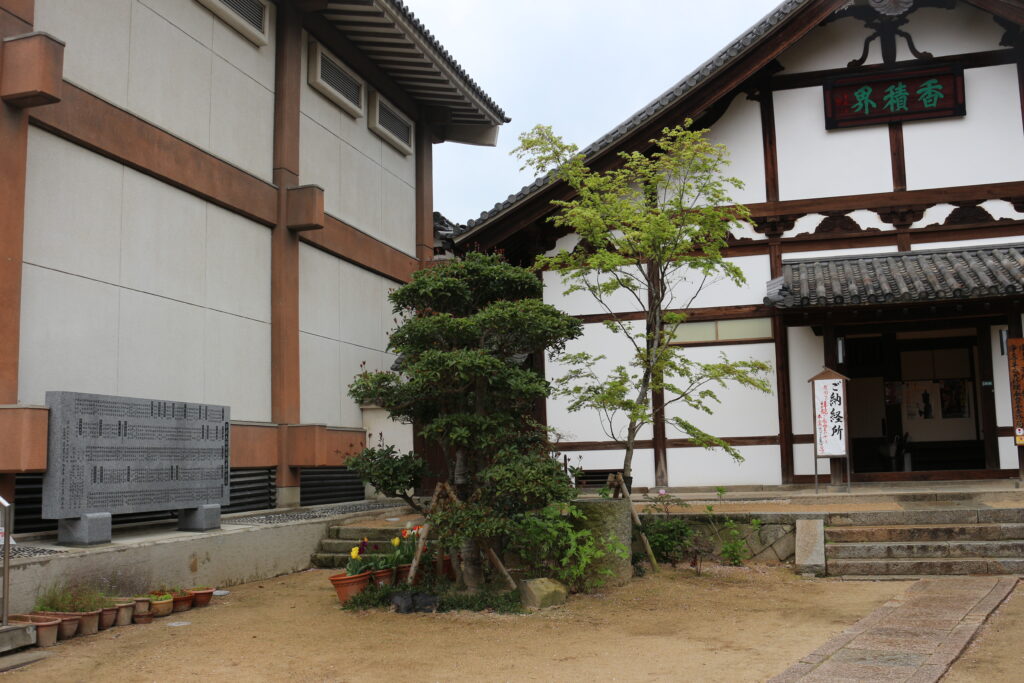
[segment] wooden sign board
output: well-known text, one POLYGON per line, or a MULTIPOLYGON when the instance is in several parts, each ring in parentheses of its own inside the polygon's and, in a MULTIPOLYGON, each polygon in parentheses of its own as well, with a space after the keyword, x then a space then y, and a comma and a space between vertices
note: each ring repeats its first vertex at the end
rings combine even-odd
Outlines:
POLYGON ((1012 338, 1007 340, 1007 351, 1009 370, 1011 403, 1015 442, 1016 446, 1024 446, 1024 338, 1012 338))
POLYGON ((838 77, 827 80, 823 86, 826 130, 904 121, 961 116, 966 115, 966 106, 962 66, 951 64, 933 67, 869 72, 853 76, 838 77))
POLYGON ((849 453, 848 444, 848 415, 846 401, 846 377, 828 369, 812 378, 814 441, 816 458, 846 457, 849 453))

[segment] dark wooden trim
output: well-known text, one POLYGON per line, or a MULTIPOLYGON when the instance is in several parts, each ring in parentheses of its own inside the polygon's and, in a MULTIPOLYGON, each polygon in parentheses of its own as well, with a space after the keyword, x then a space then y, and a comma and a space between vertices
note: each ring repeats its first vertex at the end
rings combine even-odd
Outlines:
POLYGON ((813 434, 794 434, 792 437, 792 444, 814 444, 814 438, 813 434))
POLYGON ((324 230, 303 233, 300 237, 301 241, 354 264, 400 283, 408 282, 413 274, 420 266, 419 260, 355 228, 328 214, 325 218, 324 230))
POLYGON ((62 85, 62 102, 30 110, 31 122, 38 127, 233 212, 269 226, 275 225, 277 218, 277 192, 274 185, 252 175, 65 81, 62 85))
MULTIPOLYGON (((299 307, 299 234, 288 229, 288 189, 299 185, 299 148, 301 77, 302 30, 298 10, 290 4, 282 3, 278 5, 275 64, 274 167, 274 180, 277 185, 277 215, 271 243, 271 387, 272 421, 284 425, 297 425, 301 418, 299 307)), ((278 489, 299 486, 299 469, 290 465, 294 459, 288 450, 293 440, 288 438, 288 426, 279 429, 277 484, 278 489)))
MULTIPOLYGON (((624 446, 618 442, 610 441, 580 441, 578 442, 565 442, 554 444, 555 451, 619 450, 624 450, 624 446)), ((775 445, 779 443, 779 437, 775 435, 764 435, 762 436, 723 437, 722 440, 732 446, 750 446, 775 445)), ((693 448, 700 447, 691 439, 677 439, 666 439, 666 448, 693 448)), ((654 449, 654 439, 647 440, 638 440, 635 444, 635 449, 654 449)))
POLYGON ((907 187, 903 130, 903 126, 902 122, 896 121, 888 124, 893 187, 893 190, 899 192, 906 191, 907 187))
POLYGON ((783 322, 780 316, 774 315, 772 319, 772 325, 775 342, 775 361, 777 406, 779 422, 779 434, 781 479, 783 484, 792 483, 794 475, 791 396, 789 369, 789 358, 788 329, 783 322))
MULTIPOLYGON (((776 435, 766 435, 764 436, 728 437, 722 437, 722 440, 732 446, 750 446, 777 445, 780 438, 776 435)), ((691 439, 668 439, 666 443, 668 448, 691 448, 700 447, 691 439)))
POLYGON ((775 337, 760 337, 755 338, 728 340, 700 341, 701 342, 674 342, 669 345, 673 346, 686 347, 684 348, 734 345, 761 344, 766 343, 774 343, 775 337))
POLYGON ((966 0, 971 4, 983 10, 1012 22, 1019 24, 1024 25, 1024 9, 1018 0, 966 0))
POLYGON ((759 99, 763 149, 766 193, 766 201, 779 201, 779 180, 777 150, 777 141, 773 97, 771 91, 762 92, 759 99))
MULTIPOLYGON (((623 444, 613 441, 577 441, 573 442, 562 442, 553 444, 553 448, 555 452, 566 451, 573 452, 577 451, 598 450, 621 450, 624 452, 625 448, 623 444)), ((652 439, 645 440, 637 440, 634 445, 634 449, 653 449, 654 444, 652 439)))
POLYGON ((986 324, 977 326, 976 331, 978 366, 977 370, 978 374, 977 380, 979 387, 980 404, 979 408, 981 429, 984 435, 983 439, 985 455, 985 468, 991 470, 999 469, 999 452, 997 438, 997 429, 995 396, 993 380, 993 367, 991 349, 991 327, 986 324))
MULTIPOLYGON (((811 87, 823 85, 828 79, 853 73, 887 72, 903 68, 921 67, 923 62, 917 60, 908 60, 889 64, 864 65, 852 72, 847 67, 798 73, 776 75, 768 81, 769 87, 774 91, 811 87)), ((935 57, 927 62, 927 66, 938 66, 948 64, 960 64, 966 69, 1013 63, 1017 59, 1012 48, 935 57)))
MULTIPOLYGON (((948 470, 926 471, 897 472, 853 473, 852 481, 858 483, 912 481, 945 481, 999 479, 1010 479, 1019 477, 1019 471, 1015 469, 1006 470, 1002 469, 992 470, 948 470)), ((795 475, 793 484, 814 484, 814 475, 795 475)))
MULTIPOLYGON (((688 309, 672 309, 670 313, 687 313, 687 322, 695 322, 751 318, 768 317, 773 314, 773 308, 763 304, 709 307, 688 309)), ((601 313, 575 316, 585 324, 604 322, 613 318, 611 314, 601 313)), ((628 312, 615 314, 614 318, 626 321, 645 320, 646 312, 628 312)))
POLYGON ((1024 127, 1024 49, 1019 53, 1017 67, 1019 93, 1020 105, 1021 105, 1022 127, 1024 127))

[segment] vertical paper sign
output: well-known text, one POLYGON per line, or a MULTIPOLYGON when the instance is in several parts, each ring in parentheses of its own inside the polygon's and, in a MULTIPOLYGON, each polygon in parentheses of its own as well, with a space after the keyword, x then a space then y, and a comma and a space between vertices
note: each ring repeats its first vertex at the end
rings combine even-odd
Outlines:
POLYGON ((815 441, 815 456, 820 457, 846 455, 847 446, 846 435, 847 426, 845 396, 842 379, 814 379, 813 384, 815 441))
POLYGON ((1011 403, 1015 442, 1016 446, 1024 446, 1024 338, 1012 338, 1007 341, 1007 351, 1009 371, 1011 403))

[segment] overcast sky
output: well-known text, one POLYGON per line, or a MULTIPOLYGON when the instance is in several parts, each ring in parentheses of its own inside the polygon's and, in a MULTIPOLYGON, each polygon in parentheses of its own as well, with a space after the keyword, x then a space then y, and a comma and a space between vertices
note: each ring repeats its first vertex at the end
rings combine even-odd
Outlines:
POLYGON ((434 146, 434 208, 458 223, 474 218, 533 179, 508 152, 516 146, 518 135, 538 123, 550 125, 565 139, 585 147, 673 85, 767 14, 780 0, 515 0, 508 2, 489 0, 405 0, 406 4, 513 121, 501 127, 497 148, 448 143, 434 146))

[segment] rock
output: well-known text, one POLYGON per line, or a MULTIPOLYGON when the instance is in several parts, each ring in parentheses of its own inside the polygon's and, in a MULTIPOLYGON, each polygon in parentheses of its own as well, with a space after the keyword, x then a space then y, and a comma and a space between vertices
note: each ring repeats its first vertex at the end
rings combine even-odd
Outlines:
POLYGON ((567 600, 568 590, 565 585, 556 580, 548 578, 541 578, 537 579, 529 579, 521 581, 519 585, 520 598, 523 606, 529 608, 542 608, 564 604, 567 600))
POLYGON ((803 574, 810 573, 821 576, 825 575, 824 528, 823 519, 801 519, 796 521, 795 556, 796 572, 803 574))

